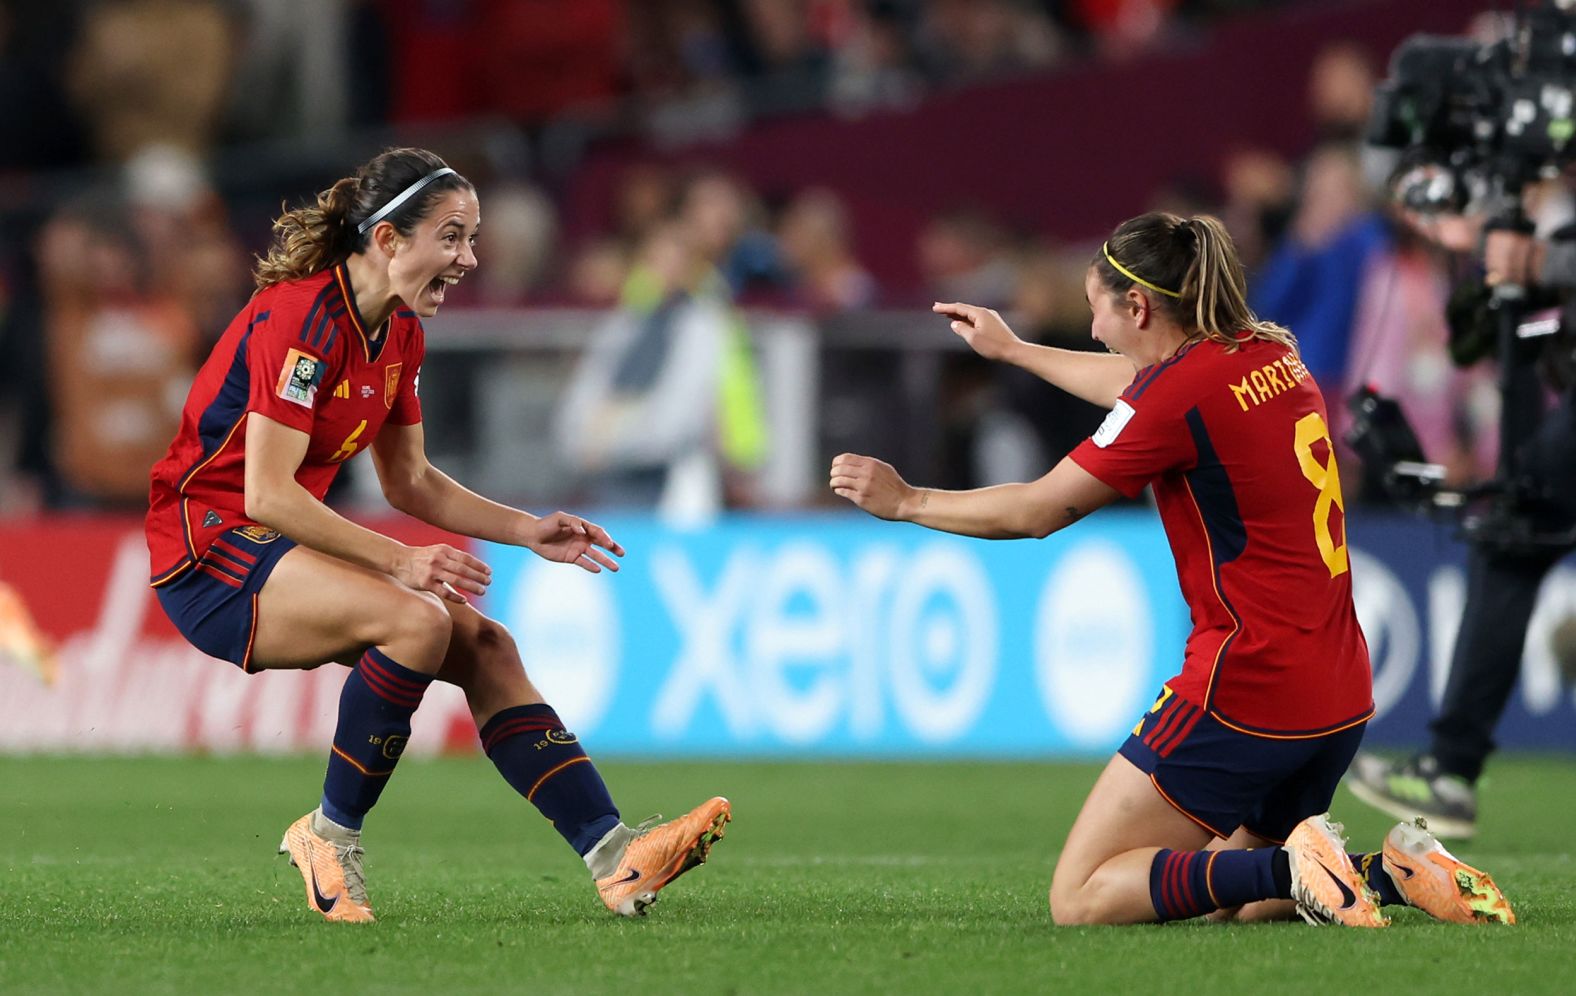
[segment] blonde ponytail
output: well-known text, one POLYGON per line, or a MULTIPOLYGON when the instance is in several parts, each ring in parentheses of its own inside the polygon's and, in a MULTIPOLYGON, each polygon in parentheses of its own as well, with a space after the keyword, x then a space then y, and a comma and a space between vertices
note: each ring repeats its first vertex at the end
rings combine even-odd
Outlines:
POLYGON ((1252 337, 1278 343, 1293 351, 1297 349, 1296 337, 1287 329, 1277 324, 1258 319, 1248 304, 1245 274, 1231 237, 1219 220, 1202 214, 1182 223, 1193 230, 1197 247, 1193 262, 1188 268, 1181 286, 1181 303, 1192 302, 1194 325, 1201 335, 1233 349, 1239 346, 1243 332, 1250 332, 1252 337))
POLYGON ((1116 294, 1138 285, 1159 291, 1155 306, 1188 330, 1234 351, 1249 337, 1278 343, 1293 351, 1297 349, 1295 335, 1279 325, 1258 319, 1248 305, 1245 275, 1233 241, 1220 220, 1204 214, 1187 219, 1165 212, 1154 212, 1122 222, 1092 261, 1104 287, 1116 294))

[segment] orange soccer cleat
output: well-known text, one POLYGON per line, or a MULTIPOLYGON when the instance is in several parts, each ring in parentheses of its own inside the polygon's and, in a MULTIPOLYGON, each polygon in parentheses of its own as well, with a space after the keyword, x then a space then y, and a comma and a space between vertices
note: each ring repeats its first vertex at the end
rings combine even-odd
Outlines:
POLYGON ((645 909, 657 900, 659 891, 685 872, 707 860, 712 845, 724 835, 726 825, 731 819, 731 806, 727 799, 715 796, 680 818, 652 827, 623 832, 632 834, 613 872, 595 882, 604 905, 621 916, 645 915, 645 909))
POLYGON ((1292 897, 1297 903, 1297 912, 1309 923, 1373 928, 1387 926, 1390 922, 1380 911, 1378 898, 1351 862, 1340 825, 1329 820, 1328 813, 1304 819, 1294 828, 1284 847, 1289 856, 1292 879, 1292 897))
POLYGON ((1420 817, 1411 823, 1399 823, 1386 834, 1382 852, 1385 871, 1408 904, 1424 911, 1437 920, 1460 923, 1500 923, 1512 925, 1517 921, 1510 905, 1488 874, 1462 862, 1445 849, 1429 831, 1427 821, 1420 817))
POLYGON ((362 867, 363 851, 359 844, 360 833, 337 825, 315 810, 297 820, 287 829, 278 851, 289 856, 290 863, 299 869, 304 880, 309 907, 331 922, 365 923, 375 921, 367 895, 362 867))

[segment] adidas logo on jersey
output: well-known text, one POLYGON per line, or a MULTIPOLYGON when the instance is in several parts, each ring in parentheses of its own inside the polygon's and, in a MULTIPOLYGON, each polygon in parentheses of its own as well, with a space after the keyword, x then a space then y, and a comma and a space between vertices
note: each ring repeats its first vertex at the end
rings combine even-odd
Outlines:
POLYGON ((350 383, 348 378, 344 380, 334 389, 333 396, 335 398, 349 399, 351 395, 350 383))

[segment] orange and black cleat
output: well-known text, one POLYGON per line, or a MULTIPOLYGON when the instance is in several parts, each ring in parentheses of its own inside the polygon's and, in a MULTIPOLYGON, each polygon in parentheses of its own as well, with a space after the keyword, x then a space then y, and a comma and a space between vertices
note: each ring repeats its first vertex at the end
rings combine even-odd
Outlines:
POLYGON ((315 810, 297 820, 287 829, 278 851, 289 856, 290 864, 298 868, 304 880, 308 907, 332 922, 367 923, 375 920, 367 895, 362 867, 363 850, 359 844, 360 833, 337 825, 315 810))
POLYGON ((1513 925, 1516 919, 1510 904, 1488 874, 1460 861, 1433 837, 1424 818, 1419 817, 1410 823, 1399 823, 1386 834, 1382 852, 1385 871, 1408 904, 1424 911, 1437 920, 1460 923, 1497 923, 1513 925))
POLYGON ((622 916, 644 915, 646 908, 656 901, 659 891, 690 869, 706 861, 713 844, 724 836, 725 826, 731 819, 731 806, 727 799, 715 796, 680 818, 653 827, 636 829, 613 873, 595 881, 601 899, 610 910, 622 916))
POLYGON ((1292 879, 1292 897, 1297 903, 1297 912, 1308 922, 1315 925, 1334 924, 1353 927, 1375 928, 1387 926, 1391 921, 1380 912, 1378 897, 1351 862, 1340 825, 1330 821, 1327 813, 1304 819, 1294 828, 1283 849, 1289 854, 1292 879))

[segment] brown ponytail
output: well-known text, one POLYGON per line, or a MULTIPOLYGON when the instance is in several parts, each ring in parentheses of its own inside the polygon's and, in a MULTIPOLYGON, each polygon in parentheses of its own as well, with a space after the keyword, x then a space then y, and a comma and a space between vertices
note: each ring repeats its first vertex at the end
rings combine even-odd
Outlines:
POLYGON ((280 282, 308 277, 336 265, 350 255, 353 234, 348 219, 359 193, 360 179, 353 176, 342 179, 317 195, 315 204, 285 211, 273 222, 273 242, 266 257, 259 258, 254 277, 257 287, 261 289, 280 282))
POLYGON ((1235 350, 1246 332, 1253 338, 1275 342, 1296 351, 1295 335, 1275 323, 1259 320, 1247 303, 1245 274, 1230 235, 1219 220, 1206 214, 1188 219, 1156 211, 1121 223, 1093 262, 1104 286, 1113 293, 1123 293, 1136 282, 1119 271, 1112 260, 1145 283, 1161 289, 1155 305, 1188 330, 1235 350))
MULTIPOLYGON (((259 257, 253 278, 260 289, 285 281, 301 279, 331 268, 366 247, 370 232, 360 232, 357 227, 429 175, 447 166, 437 154, 419 148, 393 148, 384 150, 349 176, 317 194, 314 204, 286 210, 273 223, 273 242, 266 256, 259 257)), ((409 236, 446 191, 458 189, 473 190, 471 183, 458 173, 447 172, 432 179, 380 221, 390 222, 401 235, 409 236)))

